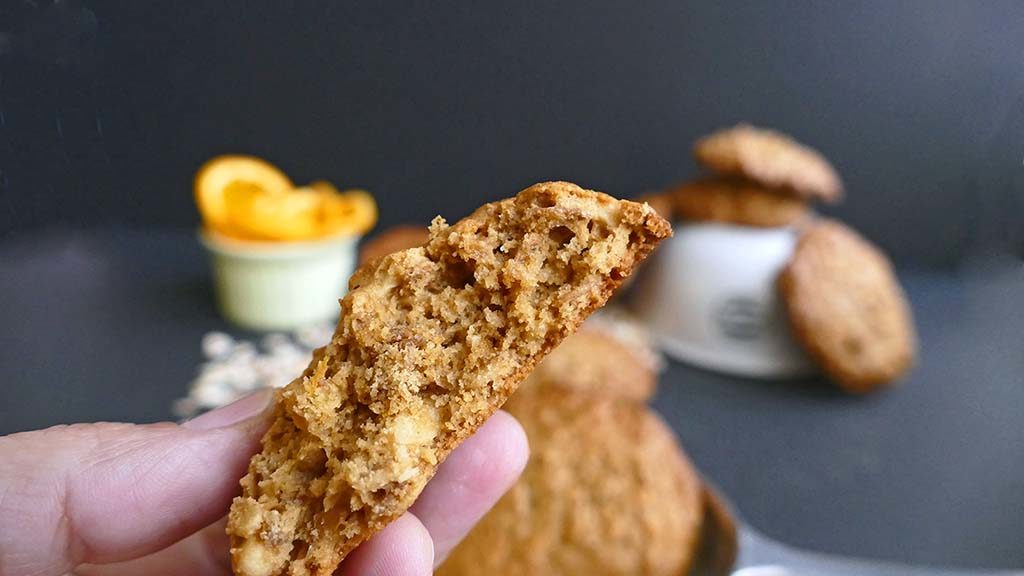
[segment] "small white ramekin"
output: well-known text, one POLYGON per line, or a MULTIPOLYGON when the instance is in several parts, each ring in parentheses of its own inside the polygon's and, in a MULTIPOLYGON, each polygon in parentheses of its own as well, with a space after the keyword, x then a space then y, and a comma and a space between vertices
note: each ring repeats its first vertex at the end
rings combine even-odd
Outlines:
POLYGON ((777 276, 792 254, 797 240, 797 231, 792 228, 757 228, 706 223, 677 225, 675 236, 665 241, 642 271, 633 294, 632 307, 657 338, 666 353, 678 360, 730 374, 767 379, 794 377, 815 373, 814 365, 793 338, 776 287, 777 276))
POLYGON ((263 242, 234 239, 204 229, 199 232, 200 241, 209 250, 219 308, 226 319, 242 327, 257 330, 288 330, 337 318, 340 310, 338 300, 346 293, 348 280, 354 269, 359 236, 345 236, 305 242, 263 242))

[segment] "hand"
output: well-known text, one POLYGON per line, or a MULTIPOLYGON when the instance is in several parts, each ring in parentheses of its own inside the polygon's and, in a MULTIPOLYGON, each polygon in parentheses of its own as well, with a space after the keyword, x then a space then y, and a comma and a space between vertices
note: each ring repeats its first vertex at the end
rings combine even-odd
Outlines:
MULTIPOLYGON (((65 426, 0 437, 0 576, 119 575, 225 575, 231 573, 223 520, 251 455, 259 448, 259 439, 267 425, 271 392, 263 391, 182 424, 135 425, 102 423, 65 426)), ((500 411, 450 455, 409 511, 350 554, 338 572, 343 575, 427 576, 513 483, 525 465, 528 450, 525 435, 514 418, 500 411)))

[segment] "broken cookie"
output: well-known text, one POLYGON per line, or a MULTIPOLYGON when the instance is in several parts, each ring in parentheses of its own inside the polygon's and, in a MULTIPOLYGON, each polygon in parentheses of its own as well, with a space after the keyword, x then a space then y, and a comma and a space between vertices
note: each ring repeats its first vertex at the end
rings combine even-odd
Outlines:
POLYGON ((649 206, 617 199, 561 181, 534 185, 508 200, 487 204, 453 226, 435 218, 427 244, 372 260, 354 274, 342 305, 341 319, 330 344, 316 352, 308 369, 279 393, 274 420, 241 483, 243 494, 233 502, 228 523, 234 571, 241 576, 303 575, 330 576, 348 553, 409 508, 447 455, 497 410, 542 357, 604 302, 671 229, 649 206))

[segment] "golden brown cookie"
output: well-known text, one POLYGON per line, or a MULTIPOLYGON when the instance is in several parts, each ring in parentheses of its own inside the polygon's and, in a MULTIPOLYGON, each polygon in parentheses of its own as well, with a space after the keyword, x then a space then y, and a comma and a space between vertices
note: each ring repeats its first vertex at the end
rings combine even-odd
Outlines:
POLYGON ((549 389, 514 396, 505 407, 523 424, 531 445, 531 458, 519 481, 457 547, 438 571, 439 576, 513 575, 678 576, 685 574, 697 547, 704 505, 701 481, 666 425, 646 405, 603 397, 549 389))
POLYGON ((606 306, 589 317, 581 329, 597 331, 615 340, 632 351, 642 364, 656 374, 661 372, 666 362, 660 352, 656 339, 643 322, 627 310, 620 306, 606 306))
POLYGON ((801 236, 792 258, 780 275, 778 283, 794 334, 825 372, 848 392, 865 393, 899 378, 913 365, 916 352, 916 336, 909 305, 887 258, 874 246, 840 222, 826 220, 813 225, 801 236))
POLYGON ((767 188, 778 189, 808 200, 817 199, 832 202, 839 200, 844 192, 841 180, 829 162, 818 152, 797 142, 786 135, 774 131, 756 128, 744 123, 734 127, 716 132, 697 141, 694 150, 696 160, 708 169, 721 175, 745 178, 767 188))
POLYGON ((657 375, 654 366, 635 350, 600 329, 589 328, 585 325, 579 331, 563 340, 534 370, 521 386, 521 391, 552 388, 602 395, 640 402, 644 402, 652 396, 656 388, 657 375))
POLYGON ((705 179, 677 187, 672 192, 675 214, 682 219, 696 222, 707 221, 755 227, 775 227, 792 225, 809 216, 810 210, 806 202, 799 198, 769 190, 751 182, 729 179, 705 179))
POLYGON ((534 185, 510 199, 485 205, 453 226, 435 218, 427 244, 372 260, 355 273, 341 305, 341 318, 331 343, 316 353, 305 373, 279 392, 274 420, 242 481, 242 495, 233 501, 228 522, 234 571, 241 576, 301 575, 330 576, 348 553, 410 507, 445 457, 499 408, 538 361, 603 303, 658 242, 672 233, 668 224, 646 205, 622 201, 562 181, 534 185))
POLYGON ((425 244, 429 238, 429 229, 423 226, 403 225, 397 225, 382 231, 363 243, 359 251, 359 264, 362 265, 368 261, 391 253, 425 244))

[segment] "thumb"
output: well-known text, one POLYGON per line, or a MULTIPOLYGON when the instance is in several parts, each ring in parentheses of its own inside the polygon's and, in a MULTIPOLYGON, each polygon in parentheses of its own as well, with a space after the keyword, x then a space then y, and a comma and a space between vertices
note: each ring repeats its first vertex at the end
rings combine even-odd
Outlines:
POLYGON ((131 559, 160 549, 223 517, 238 488, 238 482, 268 423, 268 409, 273 393, 267 389, 180 425, 168 424, 139 425, 102 423, 65 426, 0 437, 0 529, 0 575, 29 573, 43 576, 64 574, 81 563, 105 563, 131 559))

